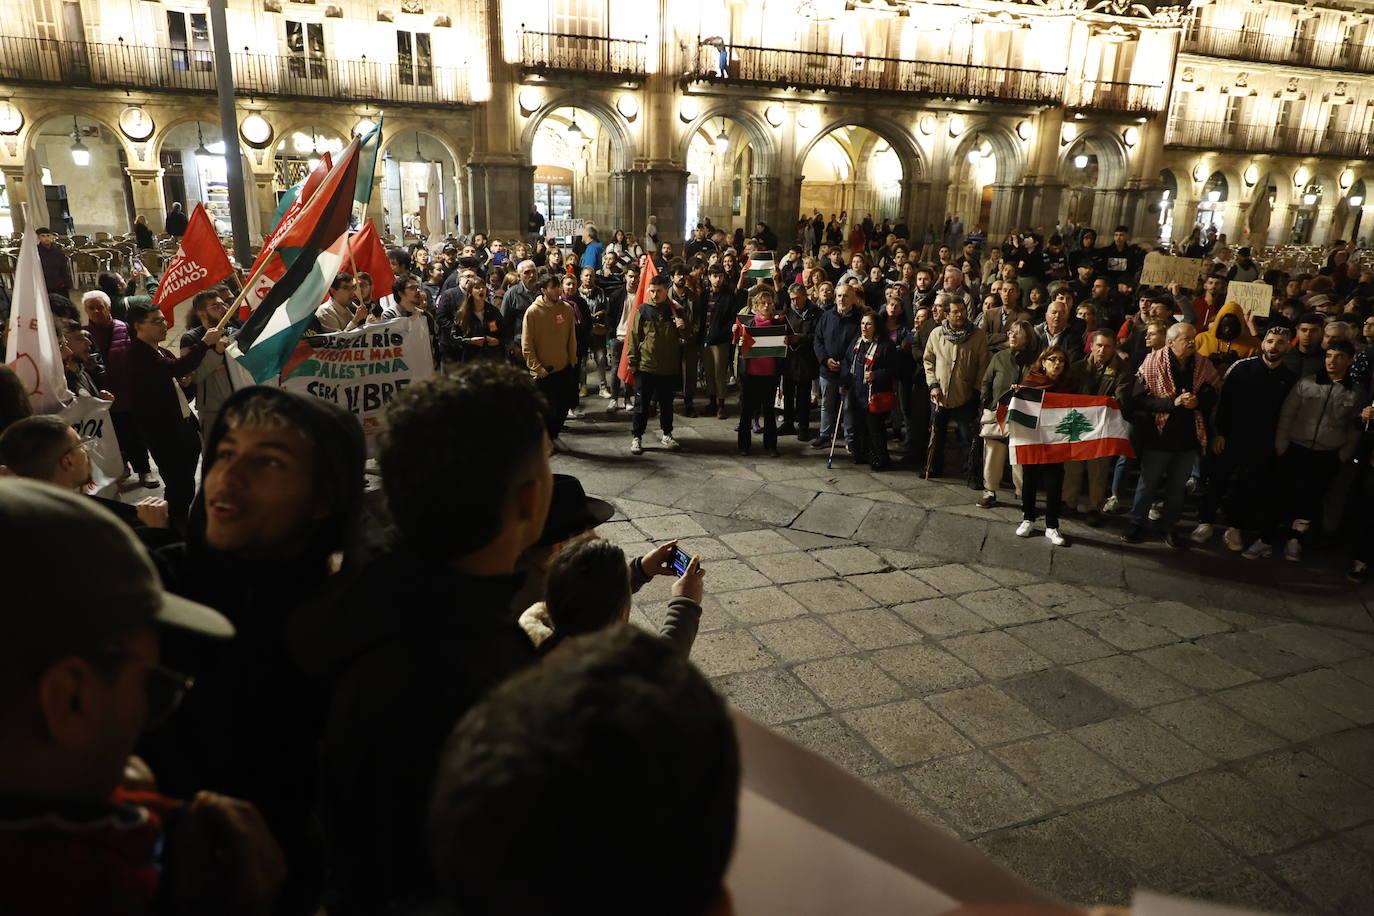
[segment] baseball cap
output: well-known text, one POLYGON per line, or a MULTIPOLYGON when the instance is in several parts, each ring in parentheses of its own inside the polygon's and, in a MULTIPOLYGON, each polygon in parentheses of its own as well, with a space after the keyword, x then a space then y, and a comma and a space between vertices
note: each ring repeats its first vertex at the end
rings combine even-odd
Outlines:
POLYGON ((4 584, 5 599, 0 612, 0 665, 30 667, 110 644, 152 623, 169 626, 219 640, 234 636, 234 626, 218 611, 163 591, 159 575, 131 529, 90 500, 44 482, 7 478, 0 480, 0 554, 11 572, 4 584), (70 589, 74 574, 90 588, 70 589))

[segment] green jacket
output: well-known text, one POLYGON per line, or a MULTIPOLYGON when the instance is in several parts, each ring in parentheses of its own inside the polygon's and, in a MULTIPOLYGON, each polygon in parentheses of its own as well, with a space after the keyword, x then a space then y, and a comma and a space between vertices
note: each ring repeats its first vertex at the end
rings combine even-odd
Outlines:
POLYGON ((670 302, 667 317, 660 316, 659 309, 651 302, 646 302, 637 309, 630 323, 626 340, 627 364, 633 372, 650 374, 680 376, 683 345, 690 332, 689 327, 677 328, 670 302))
POLYGON ((995 409, 1001 397, 1015 385, 1020 383, 1036 358, 1037 353, 1034 347, 1024 350, 1019 350, 1009 347, 994 354, 984 373, 981 384, 982 405, 984 409, 995 409))

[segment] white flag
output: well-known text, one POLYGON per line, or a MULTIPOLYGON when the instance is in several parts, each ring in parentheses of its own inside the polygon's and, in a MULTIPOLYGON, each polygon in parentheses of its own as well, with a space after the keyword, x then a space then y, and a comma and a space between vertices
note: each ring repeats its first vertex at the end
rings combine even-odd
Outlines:
POLYGON ((109 412, 112 402, 87 395, 79 395, 57 415, 73 427, 82 438, 90 461, 91 480, 84 492, 93 495, 113 495, 116 491, 116 484, 125 471, 124 461, 109 412))
POLYGON ((25 229, 15 272, 8 340, 5 361, 17 374, 36 413, 56 413, 74 397, 66 381, 39 255, 32 208, 25 207, 25 229))

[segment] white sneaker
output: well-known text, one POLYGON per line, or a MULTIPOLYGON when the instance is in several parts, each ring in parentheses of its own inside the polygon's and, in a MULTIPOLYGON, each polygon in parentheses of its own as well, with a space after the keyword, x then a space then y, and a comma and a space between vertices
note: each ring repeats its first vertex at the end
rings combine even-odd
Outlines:
POLYGON ((638 437, 633 437, 629 452, 633 455, 639 455, 643 454, 642 438, 638 437))
POLYGON ((675 451, 680 450, 681 447, 677 440, 675 440, 671 434, 665 433, 661 436, 661 440, 662 445, 670 450, 675 451))
POLYGON ((1302 560, 1302 547, 1300 542, 1295 538, 1290 538, 1287 542, 1284 548, 1284 558, 1289 561, 1298 562, 1302 560))
POLYGON ((622 408, 618 400, 612 399, 606 407, 606 413, 614 413, 622 409, 622 408))
POLYGON ((611 399, 612 395, 607 388, 603 386, 600 388, 599 395, 602 399, 611 399))
POLYGON ((559 438, 554 438, 551 443, 553 450, 559 453, 571 453, 571 448, 559 438))
POLYGON ((1030 537, 1033 531, 1033 522, 1029 520, 1022 520, 1015 530, 1016 537, 1026 538, 1030 537))
POLYGON ((575 407, 568 410, 568 417, 571 419, 581 419, 585 416, 583 410, 579 407, 575 407))
POLYGON ((1190 538, 1193 543, 1201 545, 1207 543, 1214 533, 1214 525, 1207 523, 1200 523, 1191 531, 1190 538))
POLYGON ((1045 536, 1054 546, 1061 547, 1066 544, 1066 539, 1060 533, 1057 528, 1046 528, 1045 532, 1045 536))
POLYGON ((1223 542, 1228 549, 1235 552, 1240 552, 1245 548, 1240 529, 1232 527, 1227 529, 1223 534, 1223 542))
POLYGON ((1262 540, 1258 539, 1245 549, 1242 555, 1245 559, 1257 559, 1272 557, 1272 548, 1262 540))
POLYGON ((1114 514, 1120 511, 1120 500, 1114 495, 1108 497, 1102 507, 1101 511, 1105 514, 1114 514))
POLYGON ((1154 502, 1149 510, 1148 515, 1149 519, 1153 521, 1158 521, 1162 515, 1162 502, 1154 502))

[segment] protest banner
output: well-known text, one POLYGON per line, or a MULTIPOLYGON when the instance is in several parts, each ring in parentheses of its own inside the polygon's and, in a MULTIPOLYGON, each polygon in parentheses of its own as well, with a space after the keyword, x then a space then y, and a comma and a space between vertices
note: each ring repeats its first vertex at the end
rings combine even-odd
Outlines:
POLYGON ((109 413, 112 402, 85 394, 80 394, 55 414, 71 426, 85 442, 85 449, 89 459, 91 479, 84 492, 91 495, 106 495, 114 492, 117 482, 124 475, 125 465, 112 420, 109 413))
POLYGON ((546 222, 543 234, 547 237, 579 237, 582 233, 586 223, 585 219, 551 219, 546 222))
POLYGON ((1202 268, 1202 259, 1170 256, 1157 252, 1150 252, 1145 258, 1139 282, 1141 286, 1166 286, 1172 282, 1186 288, 1196 288, 1202 268))
POLYGON ((1226 298, 1228 302, 1235 302, 1240 305, 1246 315, 1268 316, 1271 312, 1274 289, 1270 284, 1262 282, 1240 282, 1232 281, 1227 286, 1226 298))
POLYGON ((367 325, 357 330, 303 337, 279 381, 284 390, 316 397, 338 404, 358 416, 368 441, 369 455, 375 451, 375 436, 381 431, 389 401, 400 391, 411 383, 428 378, 435 374, 428 325, 423 317, 412 316, 367 325))

